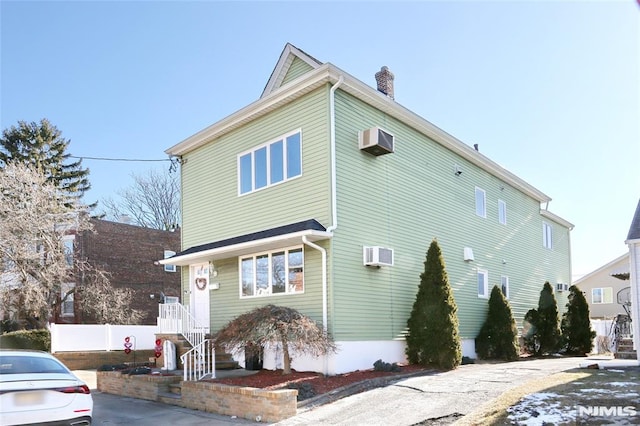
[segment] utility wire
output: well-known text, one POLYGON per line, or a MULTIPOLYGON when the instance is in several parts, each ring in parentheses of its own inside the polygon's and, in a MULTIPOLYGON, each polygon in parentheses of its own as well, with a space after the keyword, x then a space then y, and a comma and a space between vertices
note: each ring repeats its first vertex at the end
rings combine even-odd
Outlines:
POLYGON ((140 162, 154 162, 169 161, 173 160, 169 158, 165 159, 136 159, 114 158, 96 157, 80 156, 76 156, 70 155, 69 157, 71 158, 91 160, 110 161, 117 161, 140 162))

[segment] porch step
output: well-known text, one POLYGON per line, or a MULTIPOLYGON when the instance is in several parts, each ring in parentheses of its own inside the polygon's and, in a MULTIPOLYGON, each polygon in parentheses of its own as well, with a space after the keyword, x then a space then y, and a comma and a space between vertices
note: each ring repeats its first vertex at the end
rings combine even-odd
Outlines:
POLYGON ((635 351, 627 351, 623 352, 619 351, 615 353, 615 359, 624 359, 633 360, 637 359, 637 352, 635 351))
POLYGON ((177 382, 179 383, 173 383, 168 386, 169 387, 169 391, 171 394, 180 395, 181 395, 182 382, 177 382))
POLYGON ((169 392, 158 392, 158 401, 165 404, 171 405, 182 406, 181 395, 176 394, 169 392))
POLYGON ((215 366, 216 370, 229 370, 236 369, 240 368, 238 362, 234 360, 231 354, 219 351, 220 350, 216 349, 215 358, 215 366))
POLYGON ((637 359, 637 351, 633 349, 633 339, 629 338, 621 338, 618 342, 617 346, 617 350, 615 354, 615 359, 637 359))

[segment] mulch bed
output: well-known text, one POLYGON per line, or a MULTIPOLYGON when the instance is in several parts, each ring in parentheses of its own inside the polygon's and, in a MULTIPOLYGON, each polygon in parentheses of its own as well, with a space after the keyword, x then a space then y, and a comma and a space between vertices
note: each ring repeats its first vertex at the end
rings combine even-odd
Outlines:
POLYGON ((423 371, 427 371, 426 367, 413 365, 400 365, 400 371, 394 372, 387 372, 371 370, 360 370, 348 373, 329 376, 314 372, 299 372, 294 370, 288 375, 283 375, 281 370, 260 370, 255 374, 247 376, 209 380, 218 383, 237 386, 260 388, 270 390, 279 389, 299 389, 298 400, 304 400, 320 394, 325 394, 342 387, 367 380, 384 377, 405 375, 411 373, 423 371))

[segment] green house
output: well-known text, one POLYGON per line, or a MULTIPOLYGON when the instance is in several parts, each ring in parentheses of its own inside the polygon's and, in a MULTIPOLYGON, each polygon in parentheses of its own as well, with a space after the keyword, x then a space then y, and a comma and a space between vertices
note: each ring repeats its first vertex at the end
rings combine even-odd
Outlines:
MULTIPOLYGON (((288 305, 316 319, 339 343, 340 352, 321 359, 294 357, 292 368, 333 374, 370 368, 378 358, 386 362, 404 362, 404 335, 430 241, 437 238, 443 253, 458 309, 464 356, 475 357, 474 339, 484 321, 491 287, 500 285, 509 299, 519 326, 526 311, 536 306, 545 280, 558 289, 556 297, 561 308, 566 302, 563 292, 571 279, 570 232, 574 225, 546 210, 551 198, 474 149, 394 101, 393 75, 385 66, 375 75, 378 88, 371 87, 332 64, 319 61, 288 43, 258 100, 168 149, 167 154, 180 159, 183 201, 182 252, 160 263, 182 266, 183 305, 211 334, 237 315, 266 304, 288 305)), ((266 348, 264 368, 279 368, 282 354, 277 348, 266 348)))

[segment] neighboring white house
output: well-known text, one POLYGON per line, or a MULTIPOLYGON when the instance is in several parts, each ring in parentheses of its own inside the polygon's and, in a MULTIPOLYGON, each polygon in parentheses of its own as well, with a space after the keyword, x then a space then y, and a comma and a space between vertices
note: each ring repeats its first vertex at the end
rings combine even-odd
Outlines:
POLYGON ((625 314, 623 306, 618 304, 617 297, 618 292, 630 286, 630 282, 628 278, 629 274, 629 253, 624 254, 573 282, 584 294, 586 299, 589 304, 590 317, 593 319, 613 319, 619 314, 625 314))

